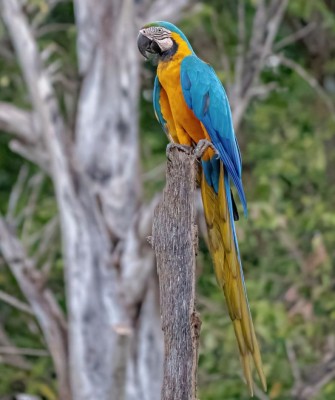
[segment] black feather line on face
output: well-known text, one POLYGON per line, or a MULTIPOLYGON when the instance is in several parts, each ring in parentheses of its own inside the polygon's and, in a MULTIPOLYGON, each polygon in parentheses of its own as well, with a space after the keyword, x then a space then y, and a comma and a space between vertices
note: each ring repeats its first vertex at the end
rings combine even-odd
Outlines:
POLYGON ((162 55, 162 52, 159 46, 156 41, 152 41, 150 45, 150 52, 153 52, 151 53, 162 55))

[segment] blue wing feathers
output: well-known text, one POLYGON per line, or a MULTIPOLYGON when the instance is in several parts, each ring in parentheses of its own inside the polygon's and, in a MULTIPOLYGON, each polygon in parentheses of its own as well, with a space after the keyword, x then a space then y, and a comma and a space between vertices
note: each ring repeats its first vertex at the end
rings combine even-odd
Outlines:
POLYGON ((219 188, 220 166, 220 161, 218 157, 213 157, 207 161, 202 161, 202 165, 207 183, 214 188, 215 192, 218 193, 219 188))
POLYGON ((159 100, 160 98, 161 85, 160 84, 157 75, 154 82, 153 97, 153 104, 156 117, 157 117, 158 121, 162 126, 165 132, 167 133, 166 130, 166 122, 164 119, 162 114, 159 100))
POLYGON ((231 112, 228 99, 225 91, 220 81, 216 75, 212 67, 205 63, 196 56, 192 55, 187 57, 182 61, 181 68, 181 84, 185 100, 189 108, 192 109, 197 118, 203 123, 218 153, 228 172, 230 178, 233 182, 237 189, 245 214, 247 214, 247 206, 241 178, 242 167, 240 151, 236 139, 233 127, 231 112))

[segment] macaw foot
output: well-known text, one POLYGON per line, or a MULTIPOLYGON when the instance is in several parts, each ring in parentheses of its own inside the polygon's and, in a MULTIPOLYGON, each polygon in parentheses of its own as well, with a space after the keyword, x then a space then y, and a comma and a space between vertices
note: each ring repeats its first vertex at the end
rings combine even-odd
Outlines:
POLYGON ((169 143, 167 147, 167 153, 173 148, 177 148, 182 151, 189 154, 192 152, 192 147, 191 147, 187 145, 183 145, 175 143, 169 143))
POLYGON ((215 153, 217 153, 217 152, 214 146, 211 142, 206 139, 201 139, 197 144, 197 145, 194 150, 194 154, 196 158, 201 158, 205 152, 208 148, 212 148, 215 153))

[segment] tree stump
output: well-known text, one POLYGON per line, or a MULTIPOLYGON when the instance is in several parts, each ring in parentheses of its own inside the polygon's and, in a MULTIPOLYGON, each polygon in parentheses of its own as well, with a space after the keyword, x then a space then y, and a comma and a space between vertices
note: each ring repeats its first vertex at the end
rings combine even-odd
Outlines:
POLYGON ((195 223, 195 206, 194 201, 196 184, 197 160, 191 148, 170 144, 167 149, 167 160, 166 186, 164 190, 162 200, 155 210, 152 243, 156 254, 160 291, 160 302, 165 349, 164 364, 164 374, 161 400, 196 400, 197 379, 198 347, 201 322, 195 308, 195 281, 196 255, 198 242, 197 227, 195 223))

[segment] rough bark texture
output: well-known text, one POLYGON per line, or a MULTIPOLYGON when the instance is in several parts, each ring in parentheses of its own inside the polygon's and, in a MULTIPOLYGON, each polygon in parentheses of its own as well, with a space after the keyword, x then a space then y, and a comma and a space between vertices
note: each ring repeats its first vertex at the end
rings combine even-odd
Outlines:
POLYGON ((161 311, 165 348, 164 371, 162 394, 161 400, 195 400, 198 356, 198 343, 200 331, 200 320, 195 308, 195 260, 197 248, 197 228, 195 224, 196 211, 195 207, 196 159, 190 149, 181 148, 175 145, 169 145, 167 152, 168 159, 167 168, 167 181, 162 200, 155 212, 152 241, 156 255, 159 278, 161 311))

